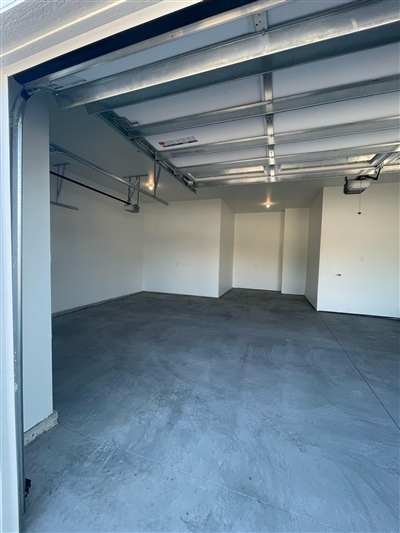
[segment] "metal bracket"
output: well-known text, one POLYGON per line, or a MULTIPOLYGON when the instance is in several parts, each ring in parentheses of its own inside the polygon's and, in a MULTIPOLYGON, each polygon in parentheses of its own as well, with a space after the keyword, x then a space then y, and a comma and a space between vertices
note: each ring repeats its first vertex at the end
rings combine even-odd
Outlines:
POLYGON ((267 141, 267 154, 269 161, 268 165, 266 166, 267 172, 266 181, 275 181, 276 175, 275 152, 275 145, 273 115, 273 105, 272 82, 272 74, 271 73, 263 75, 264 100, 266 104, 267 115, 265 116, 267 141))
POLYGON ((23 128, 26 106, 30 96, 24 89, 16 98, 10 111, 10 152, 11 174, 11 208, 12 248, 12 280, 13 314, 14 370, 15 411, 16 427, 18 504, 19 512, 21 516, 25 513, 25 493, 26 487, 24 461, 24 428, 23 405, 23 371, 22 294, 22 203, 23 181, 22 177, 23 165, 23 128))
POLYGON ((261 31, 268 29, 267 12, 265 11, 261 11, 253 15, 254 26, 256 32, 261 31))
MULTIPOLYGON (((130 183, 126 180, 87 160, 51 142, 50 143, 50 149, 51 153, 60 153, 108 177, 133 189, 138 190, 139 188, 135 185, 130 183)), ((154 199, 159 202, 165 204, 163 205, 168 205, 168 202, 160 198, 155 196, 144 189, 140 189, 140 192, 144 195, 154 199)))
POLYGON ((132 138, 130 132, 134 130, 134 125, 130 123, 127 119, 119 117, 119 115, 113 111, 107 111, 98 115, 112 126, 148 157, 173 176, 190 190, 196 194, 196 191, 192 180, 183 175, 173 164, 168 161, 157 161, 157 152, 151 144, 146 139, 141 137, 137 138, 132 138))
MULTIPOLYGON (((63 182, 62 178, 58 177, 57 178, 56 201, 58 204, 60 199, 63 183, 63 182)), ((53 165, 57 170, 57 174, 63 175, 64 177, 66 168, 70 163, 60 163, 62 164, 57 164, 53 165)))
POLYGON ((154 175, 153 173, 154 179, 154 194, 156 194, 157 189, 160 177, 161 171, 161 166, 158 165, 156 161, 154 161, 154 175))

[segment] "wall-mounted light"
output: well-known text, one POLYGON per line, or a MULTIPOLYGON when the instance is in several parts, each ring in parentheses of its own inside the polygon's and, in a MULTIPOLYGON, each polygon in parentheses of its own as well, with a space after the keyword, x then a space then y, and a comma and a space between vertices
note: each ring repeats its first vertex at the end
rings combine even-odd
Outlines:
POLYGON ((154 188, 153 185, 149 185, 148 188, 150 191, 153 191, 154 188))
POLYGON ((267 203, 266 206, 267 209, 271 207, 270 203, 267 203))

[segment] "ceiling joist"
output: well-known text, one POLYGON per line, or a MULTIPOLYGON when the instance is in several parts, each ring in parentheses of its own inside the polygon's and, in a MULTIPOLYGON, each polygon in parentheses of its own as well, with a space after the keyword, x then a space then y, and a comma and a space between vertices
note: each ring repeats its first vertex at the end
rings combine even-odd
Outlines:
POLYGON ((262 74, 289 67, 387 44, 398 41, 399 30, 399 13, 397 0, 388 0, 384 2, 363 1, 346 5, 334 11, 282 26, 259 32, 204 48, 106 78, 60 91, 57 96, 60 107, 64 109, 82 105, 86 105, 89 112, 95 113, 188 91, 237 79, 262 74))
POLYGON ((172 150, 166 150, 158 152, 157 159, 159 161, 167 159, 201 155, 204 154, 239 150, 250 148, 265 147, 267 143, 272 144, 278 143, 283 144, 295 142, 337 137, 355 134, 381 131, 394 130, 397 132, 399 128, 399 116, 392 116, 387 118, 347 123, 338 125, 306 129, 258 136, 218 142, 207 144, 203 144, 197 147, 185 147, 172 150))
POLYGON ((361 82, 340 85, 334 88, 317 90, 285 97, 274 98, 271 106, 265 101, 240 106, 232 107, 204 113, 181 117, 144 125, 132 125, 128 131, 130 138, 144 137, 188 129, 244 119, 259 117, 271 112, 278 113, 290 111, 356 99, 399 91, 400 85, 398 76, 389 76, 378 80, 374 79, 361 82))
MULTIPOLYGON (((230 7, 234 4, 239 6, 226 10, 215 2, 207 5, 193 5, 185 13, 179 12, 178 16, 163 17, 162 22, 155 20, 141 26, 133 28, 115 37, 119 40, 113 44, 109 43, 100 43, 105 53, 99 57, 91 58, 50 73, 43 75, 46 70, 43 66, 31 69, 16 76, 18 81, 29 91, 40 89, 51 90, 55 87, 63 87, 63 83, 68 83, 69 78, 84 71, 95 69, 100 65, 110 64, 134 54, 167 45, 183 38, 187 38, 205 30, 209 30, 224 24, 228 24, 263 11, 294 0, 260 0, 256 1, 229 2, 230 7), (152 36, 156 26, 162 24, 163 33, 152 36), (200 18, 201 12, 208 12, 207 18, 200 18), (145 35, 146 39, 139 40, 141 35, 145 35), (185 21, 187 25, 181 26, 185 21), (38 78, 39 71, 41 74, 38 78)), ((85 80, 76 76, 73 83, 84 83, 85 80)), ((98 42, 94 47, 99 48, 98 42)), ((89 57, 91 52, 87 51, 89 57)), ((81 57, 85 57, 84 52, 81 57)), ((113 40, 114 36, 109 41, 113 40)))
MULTIPOLYGON (((399 75, 392 75, 397 69, 386 67, 386 46, 398 41, 400 18, 397 0, 355 0, 337 7, 270 26, 268 21, 276 16, 269 8, 284 4, 287 0, 259 0, 210 21, 204 19, 204 25, 182 28, 181 37, 247 16, 247 33, 243 35, 244 24, 240 23, 241 30, 228 34, 221 31, 220 42, 199 48, 181 48, 179 54, 131 69, 132 63, 125 63, 125 71, 116 71, 115 64, 104 78, 89 77, 91 81, 58 90, 56 97, 61 110, 85 105, 88 113, 97 113, 156 164, 193 192, 201 186, 267 182, 372 173, 379 167, 390 173, 398 170, 399 139, 398 134, 399 118, 393 93, 399 92, 399 75), (340 61, 330 61, 329 68, 333 65, 335 76, 329 73, 330 87, 322 88, 315 82, 315 89, 284 96, 281 70, 300 66, 294 71, 319 72, 315 66, 329 59, 346 55, 345 63, 356 64, 362 50, 364 80, 341 84, 340 61), (232 92, 236 84, 216 86, 238 80, 254 88, 247 98, 232 98, 231 103, 253 102, 223 108, 222 94, 232 92), (376 78, 371 75, 366 59, 369 49, 380 49, 376 54, 383 62, 384 68, 377 69, 376 78), (219 94, 221 106, 215 111, 199 112, 208 94, 219 94), (182 114, 179 102, 185 102, 186 115, 165 120, 170 113, 163 113, 163 106, 175 101, 178 115, 182 114), (146 124, 146 113, 135 105, 158 99, 146 124), (353 106, 345 104, 355 99, 366 99, 353 106), (390 98, 372 98, 391 93, 390 98), (231 128, 225 124, 235 121, 231 128), (209 86, 209 93, 201 92, 209 86), (178 95, 179 99, 166 99, 178 95)), ((143 50, 152 43, 142 42, 143 50)), ((349 79, 361 80, 357 74, 349 79)))
MULTIPOLYGON (((279 155, 275 155, 275 162, 280 165, 287 164, 285 165, 305 164, 309 163, 320 162, 320 168, 324 168, 324 162, 337 159, 346 160, 350 158, 362 158, 363 162, 363 167, 368 166, 377 166, 376 160, 371 160, 377 154, 397 153, 400 152, 400 142, 390 143, 380 144, 334 150, 326 150, 314 152, 279 155)), ((224 173, 233 173, 234 169, 245 169, 249 172, 249 167, 260 166, 266 165, 269 161, 267 157, 262 158, 251 158, 211 164, 197 165, 188 167, 180 168, 181 171, 194 177, 196 180, 201 177, 211 177, 216 171, 220 175, 224 173)))

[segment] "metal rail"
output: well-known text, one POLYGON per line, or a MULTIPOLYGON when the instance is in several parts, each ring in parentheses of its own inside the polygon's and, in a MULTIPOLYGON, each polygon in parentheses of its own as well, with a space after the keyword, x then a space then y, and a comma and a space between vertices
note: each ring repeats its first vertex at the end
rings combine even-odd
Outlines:
MULTIPOLYGON (((155 148, 143 138, 139 139, 130 139, 127 133, 127 126, 129 130, 129 123, 127 120, 120 117, 112 111, 107 113, 103 113, 99 115, 102 118, 108 123, 117 131, 130 141, 137 148, 144 153, 144 154, 161 168, 161 167, 192 192, 196 193, 192 179, 183 173, 169 161, 157 161, 157 153, 155 148)), ((154 189, 154 194, 157 192, 154 189)))
POLYGON ((50 143, 50 146, 52 153, 61 153, 82 164, 118 182, 123 184, 129 188, 129 189, 133 189, 138 191, 144 195, 153 199, 163 204, 168 206, 169 204, 164 200, 133 184, 114 174, 109 172, 101 167, 61 147, 53 143, 50 143))
MULTIPOLYGON (((394 142, 339 149, 302 153, 295 153, 291 154, 275 155, 276 164, 295 164, 321 161, 320 171, 324 169, 323 163, 328 160, 334 159, 365 156, 364 157, 374 156, 378 153, 383 154, 399 152, 400 148, 400 141, 394 142)), ((210 173, 217 172, 233 174, 235 169, 242 169, 242 172, 247 171, 252 167, 257 166, 263 166, 269 162, 269 157, 261 157, 257 158, 242 159, 231 161, 203 164, 184 167, 180 169, 183 172, 193 175, 196 180, 201 177, 212 177, 210 173)), ((370 162, 373 167, 377 165, 368 160, 363 163, 366 167, 370 162)))
MULTIPOLYGON (((89 69, 95 68, 99 65, 109 64, 109 63, 136 53, 169 43, 174 42, 178 39, 196 34, 202 31, 210 29, 249 16, 285 3, 291 2, 293 0, 258 0, 242 6, 225 11, 182 27, 179 27, 185 20, 182 17, 181 13, 177 14, 178 22, 178 27, 172 27, 165 33, 118 49, 96 58, 69 67, 47 75, 26 83, 19 81, 24 85, 27 90, 33 90, 39 88, 52 89, 58 80, 89 69)), ((62 79, 59 84, 62 85, 62 79)))
MULTIPOLYGON (((57 177, 58 178, 65 180, 74 184, 82 187, 97 193, 115 200, 124 204, 128 204, 131 203, 126 200, 122 199, 110 194, 97 189, 60 174, 50 170, 50 174, 57 177)), ((65 205, 57 203, 51 202, 54 205, 63 205, 63 207, 67 207, 65 205)), ((77 209, 70 206, 67 206, 71 209, 77 209)))
POLYGON ((23 318, 22 309, 22 203, 23 197, 22 192, 23 182, 22 178, 23 168, 23 121, 27 102, 30 96, 24 89, 15 99, 10 115, 10 122, 11 134, 10 138, 11 174, 11 214, 12 236, 12 283, 13 305, 14 378, 17 451, 18 501, 20 517, 25 513, 25 479, 24 456, 24 428, 23 405, 23 358, 22 325, 23 318))

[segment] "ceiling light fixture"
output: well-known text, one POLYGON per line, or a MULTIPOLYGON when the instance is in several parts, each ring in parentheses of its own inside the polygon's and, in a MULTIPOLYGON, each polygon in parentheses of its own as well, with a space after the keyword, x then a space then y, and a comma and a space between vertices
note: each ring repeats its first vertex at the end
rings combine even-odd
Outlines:
POLYGON ((267 203, 266 206, 266 208, 270 208, 270 203, 267 203))

